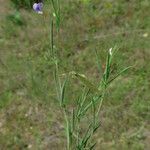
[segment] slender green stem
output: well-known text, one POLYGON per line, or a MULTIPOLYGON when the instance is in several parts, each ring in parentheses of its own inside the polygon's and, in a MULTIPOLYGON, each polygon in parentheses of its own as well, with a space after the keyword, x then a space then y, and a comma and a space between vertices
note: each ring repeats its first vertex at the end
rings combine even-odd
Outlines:
POLYGON ((67 150, 71 150, 71 145, 70 138, 71 140, 70 133, 70 126, 68 116, 67 115, 66 110, 63 106, 62 110, 63 109, 64 116, 66 124, 66 130, 67 144, 67 150))
POLYGON ((96 112, 96 116, 98 116, 100 111, 102 107, 103 102, 105 94, 105 91, 104 91, 100 100, 100 101, 97 113, 96 112))

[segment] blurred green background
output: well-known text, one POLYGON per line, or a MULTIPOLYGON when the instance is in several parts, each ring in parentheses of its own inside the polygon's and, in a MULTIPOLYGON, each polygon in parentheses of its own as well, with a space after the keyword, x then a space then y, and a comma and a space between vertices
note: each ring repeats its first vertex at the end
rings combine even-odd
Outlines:
MULTIPOLYGON (((56 43, 60 59, 61 74, 74 71, 84 74, 91 80, 96 83, 99 76, 96 63, 95 52, 96 48, 100 57, 102 66, 105 66, 105 60, 108 49, 115 46, 119 46, 119 50, 114 60, 112 67, 112 75, 124 67, 129 66, 135 66, 118 78, 111 86, 108 90, 100 117, 101 121, 101 126, 98 132, 95 136, 97 143, 96 150, 149 150, 150 146, 150 79, 150 0, 61 0, 61 26, 59 39, 56 43)), ((65 139, 63 129, 63 119, 57 102, 55 93, 52 69, 53 64, 48 58, 50 46, 50 19, 51 6, 48 1, 44 0, 43 15, 39 15, 32 10, 32 5, 35 1, 23 0, 1 0, 0 11, 0 106, 0 149, 7 150, 22 150, 27 149, 38 150, 65 150, 65 139)), ((81 92, 80 83, 72 80, 68 90, 68 101, 73 104, 73 98, 81 92)))

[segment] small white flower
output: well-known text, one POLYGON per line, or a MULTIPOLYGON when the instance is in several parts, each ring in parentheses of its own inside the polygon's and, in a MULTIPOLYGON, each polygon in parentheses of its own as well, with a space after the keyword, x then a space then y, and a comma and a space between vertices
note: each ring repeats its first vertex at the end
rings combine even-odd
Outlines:
POLYGON ((112 55, 112 48, 109 49, 109 54, 112 55))
POLYGON ((32 147, 32 145, 30 143, 28 146, 28 149, 31 149, 32 147))
POLYGON ((53 13, 53 17, 56 17, 56 15, 54 11, 53 13))
POLYGON ((144 33, 143 36, 144 38, 148 37, 148 33, 144 33))
POLYGON ((42 11, 38 11, 38 14, 43 14, 43 12, 42 11))

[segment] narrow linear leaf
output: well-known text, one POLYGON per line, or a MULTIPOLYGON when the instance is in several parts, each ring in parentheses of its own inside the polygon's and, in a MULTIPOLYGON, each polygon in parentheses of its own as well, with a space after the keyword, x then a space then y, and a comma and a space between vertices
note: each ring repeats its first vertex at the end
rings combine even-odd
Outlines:
MULTIPOLYGON (((83 110, 79 115, 81 115, 81 116, 86 113, 88 109, 92 106, 93 102, 91 101, 83 110)), ((98 97, 94 99, 94 103, 95 103, 99 102, 97 101, 103 96, 102 95, 98 96, 98 97)))
POLYGON ((133 67, 134 66, 130 66, 126 68, 119 72, 114 78, 110 80, 107 84, 109 84, 115 80, 117 78, 123 73, 129 69, 133 67))
POLYGON ((85 134, 83 138, 81 143, 81 147, 84 147, 84 149, 86 145, 91 136, 91 131, 92 123, 89 124, 91 125, 89 125, 85 134))
POLYGON ((75 114, 75 110, 73 108, 72 117, 72 131, 74 131, 76 122, 75 114))
POLYGON ((110 58, 111 56, 109 52, 108 51, 106 63, 106 67, 104 75, 104 81, 106 82, 108 80, 110 72, 110 58))
POLYGON ((90 81, 89 81, 85 75, 74 72, 72 72, 72 76, 73 75, 76 77, 85 85, 90 89, 93 91, 94 91, 98 92, 98 88, 90 81))
POLYGON ((79 108, 77 114, 78 118, 80 115, 79 116, 80 112, 84 109, 84 104, 90 91, 89 89, 88 91, 84 91, 81 101, 80 105, 79 103, 79 108))
POLYGON ((68 80, 67 77, 66 78, 61 88, 61 105, 64 105, 65 92, 66 86, 68 80))
POLYGON ((101 122, 97 123, 97 126, 96 124, 93 130, 93 133, 97 131, 96 130, 100 127, 101 124, 99 123, 101 122))
POLYGON ((89 148, 89 150, 93 150, 96 145, 96 142, 92 144, 89 148))

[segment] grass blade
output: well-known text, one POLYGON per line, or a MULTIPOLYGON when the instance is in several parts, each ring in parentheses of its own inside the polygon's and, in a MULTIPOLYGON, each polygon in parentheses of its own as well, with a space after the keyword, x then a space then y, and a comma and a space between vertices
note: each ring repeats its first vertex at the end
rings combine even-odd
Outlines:
POLYGON ((126 68, 119 72, 114 78, 110 80, 107 84, 110 84, 112 82, 123 73, 129 69, 133 67, 134 66, 130 66, 126 68))

